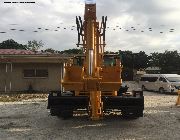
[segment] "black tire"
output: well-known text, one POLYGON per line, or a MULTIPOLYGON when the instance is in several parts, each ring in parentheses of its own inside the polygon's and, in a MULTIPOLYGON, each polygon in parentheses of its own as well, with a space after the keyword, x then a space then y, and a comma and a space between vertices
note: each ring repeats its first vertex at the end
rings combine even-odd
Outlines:
POLYGON ((164 88, 160 87, 159 89, 159 93, 162 94, 164 93, 164 88))
POLYGON ((73 110, 68 110, 66 111, 62 111, 60 118, 61 117, 64 119, 68 119, 73 117, 73 110))
POLYGON ((61 115, 61 111, 59 109, 55 108, 50 108, 50 114, 53 116, 57 116, 61 115))
POLYGON ((141 87, 142 91, 143 91, 147 90, 146 89, 144 85, 142 85, 142 89, 141 87))
POLYGON ((136 119, 143 116, 143 109, 142 111, 138 110, 129 111, 123 110, 120 112, 122 113, 122 117, 125 119, 136 119))

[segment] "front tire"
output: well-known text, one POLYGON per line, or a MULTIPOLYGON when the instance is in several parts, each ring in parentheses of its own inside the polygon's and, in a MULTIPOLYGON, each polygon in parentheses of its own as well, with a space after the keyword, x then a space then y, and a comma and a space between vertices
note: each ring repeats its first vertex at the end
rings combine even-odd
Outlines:
POLYGON ((55 108, 50 108, 50 112, 51 116, 57 116, 61 115, 61 111, 59 109, 55 108))
POLYGON ((130 110, 132 111, 128 110, 121 110, 122 116, 124 119, 136 119, 143 116, 143 110, 130 110))
POLYGON ((142 91, 145 91, 146 90, 144 85, 142 85, 142 89, 141 87, 142 91))
POLYGON ((58 117, 62 117, 64 119, 68 119, 73 117, 73 110, 64 110, 63 112, 62 110, 61 116, 58 117))
POLYGON ((164 88, 160 87, 162 88, 159 88, 159 93, 162 94, 164 93, 164 88))

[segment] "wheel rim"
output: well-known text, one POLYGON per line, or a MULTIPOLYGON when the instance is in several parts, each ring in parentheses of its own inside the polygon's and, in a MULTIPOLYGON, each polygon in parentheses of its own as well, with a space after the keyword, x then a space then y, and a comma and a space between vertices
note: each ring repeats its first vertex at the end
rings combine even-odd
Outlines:
POLYGON ((142 91, 146 90, 145 89, 145 86, 142 86, 142 91))
POLYGON ((165 92, 164 91, 163 88, 160 88, 159 91, 161 93, 165 92))

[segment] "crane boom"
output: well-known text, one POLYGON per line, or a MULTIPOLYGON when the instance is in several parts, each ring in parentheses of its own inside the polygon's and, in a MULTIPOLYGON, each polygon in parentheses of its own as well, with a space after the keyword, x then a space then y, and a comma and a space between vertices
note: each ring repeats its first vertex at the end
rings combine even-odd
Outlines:
POLYGON ((93 120, 98 120, 104 117, 104 112, 115 109, 121 110, 122 115, 132 114, 138 117, 143 116, 144 103, 144 99, 142 91, 137 91, 130 95, 126 96, 126 90, 122 90, 121 86, 122 82, 121 76, 122 68, 119 55, 105 55, 104 50, 106 45, 105 42, 105 36, 107 17, 102 16, 102 21, 98 23, 96 16, 96 3, 92 0, 86 0, 85 7, 84 16, 84 20, 80 17, 76 17, 76 21, 78 34, 78 40, 77 47, 81 46, 83 50, 83 55, 79 56, 75 56, 72 60, 65 64, 65 72, 61 84, 64 89, 64 91, 59 92, 55 97, 53 93, 49 93, 48 102, 48 108, 50 109, 51 115, 61 116, 65 118, 73 116, 73 112, 82 109, 86 109, 89 117, 93 120), (63 97, 64 93, 72 93, 72 96, 64 96, 63 97))

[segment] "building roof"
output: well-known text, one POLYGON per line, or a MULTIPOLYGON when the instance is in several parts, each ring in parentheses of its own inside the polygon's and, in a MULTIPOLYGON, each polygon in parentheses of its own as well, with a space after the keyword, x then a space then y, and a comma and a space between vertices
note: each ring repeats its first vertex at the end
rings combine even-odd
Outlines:
POLYGON ((8 49, 0 49, 0 63, 5 63, 9 62, 16 63, 58 63, 65 62, 71 58, 72 58, 72 56, 59 54, 57 53, 52 53, 48 52, 40 51, 35 52, 30 50, 24 50, 8 49))
POLYGON ((13 49, 0 49, 0 55, 39 55, 37 54, 41 55, 46 54, 50 54, 52 53, 37 51, 39 52, 30 51, 32 50, 27 50, 13 49))
POLYGON ((19 55, 24 54, 22 55, 27 54, 33 54, 35 53, 29 50, 23 50, 9 49, 0 49, 0 54, 8 55, 13 54, 18 54, 19 55))

